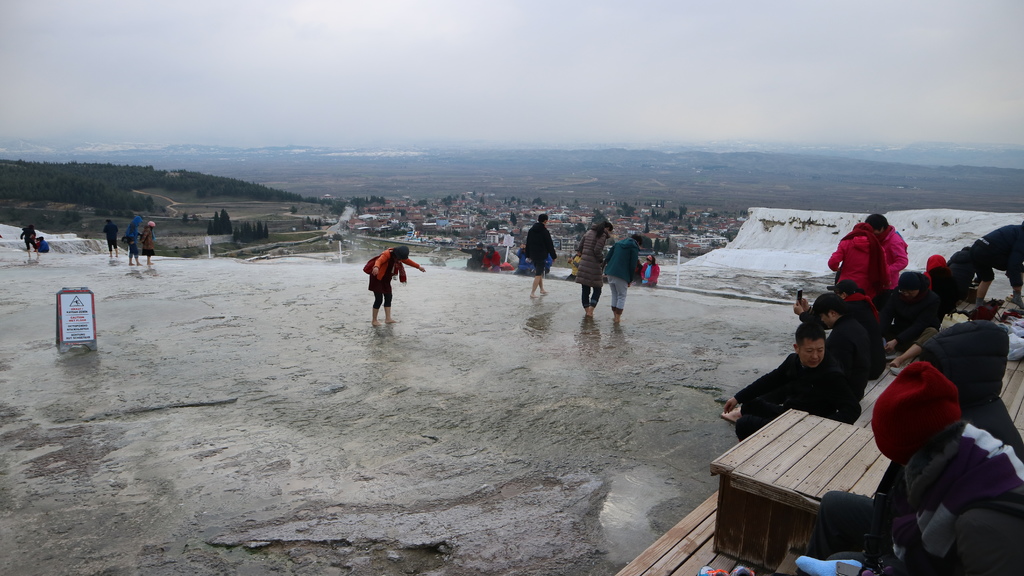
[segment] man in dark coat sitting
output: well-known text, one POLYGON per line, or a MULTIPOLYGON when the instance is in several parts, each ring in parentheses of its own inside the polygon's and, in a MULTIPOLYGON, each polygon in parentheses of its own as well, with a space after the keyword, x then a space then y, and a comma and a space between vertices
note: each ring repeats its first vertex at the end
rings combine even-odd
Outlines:
POLYGON ((810 310, 831 332, 826 341, 826 347, 828 354, 840 362, 848 378, 848 382, 854 397, 858 400, 863 396, 869 376, 870 363, 869 338, 863 326, 853 317, 848 314, 848 306, 838 295, 830 293, 818 297, 810 310))
MULTIPOLYGON (((864 329, 868 337, 869 349, 869 358, 868 379, 876 379, 885 371, 887 363, 883 337, 879 323, 879 314, 872 301, 854 281, 848 279, 839 281, 836 285, 826 287, 845 302, 847 309, 847 314, 856 320, 864 329)), ((815 316, 807 299, 802 298, 794 306, 794 313, 798 314, 802 322, 821 322, 815 316)))
POLYGON ((789 409, 803 410, 811 414, 852 424, 860 414, 860 407, 849 386, 847 377, 838 361, 826 354, 825 333, 819 324, 806 322, 798 327, 795 334, 794 352, 787 357, 778 368, 762 376, 727 401, 721 417, 736 424, 736 433, 739 440, 744 439, 789 409))

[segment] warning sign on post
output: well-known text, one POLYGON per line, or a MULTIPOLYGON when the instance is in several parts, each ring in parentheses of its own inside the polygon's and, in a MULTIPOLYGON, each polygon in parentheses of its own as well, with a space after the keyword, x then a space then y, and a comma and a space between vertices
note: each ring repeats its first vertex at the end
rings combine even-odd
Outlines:
POLYGON ((94 294, 86 288, 65 288, 57 293, 57 341, 60 352, 64 352, 75 346, 85 346, 92 350, 97 350, 94 302, 94 294))

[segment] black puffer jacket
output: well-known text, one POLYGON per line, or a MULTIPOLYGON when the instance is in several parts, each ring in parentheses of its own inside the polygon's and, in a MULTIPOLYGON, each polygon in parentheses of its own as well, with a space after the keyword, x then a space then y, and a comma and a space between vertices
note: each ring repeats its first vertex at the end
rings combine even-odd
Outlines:
POLYGON ((970 247, 965 247, 952 255, 947 261, 947 265, 952 274, 957 286, 957 296, 958 300, 962 300, 966 299, 971 284, 975 277, 976 273, 970 254, 970 247))
POLYGON ((990 321, 972 321, 957 324, 942 331, 924 344, 920 359, 931 363, 957 386, 963 419, 986 431, 1013 448, 1016 454, 1024 456, 1024 443, 1000 396, 1009 348, 1009 337, 1000 327, 990 321))
MULTIPOLYGON (((879 323, 883 334, 893 335, 900 345, 908 345, 917 339, 926 328, 931 327, 938 330, 941 324, 938 314, 940 299, 938 295, 927 289, 922 289, 915 302, 907 302, 897 293, 888 298, 885 308, 880 313, 879 323)), ((926 277, 920 273, 914 273, 920 275, 920 285, 927 287, 930 283, 926 277)))

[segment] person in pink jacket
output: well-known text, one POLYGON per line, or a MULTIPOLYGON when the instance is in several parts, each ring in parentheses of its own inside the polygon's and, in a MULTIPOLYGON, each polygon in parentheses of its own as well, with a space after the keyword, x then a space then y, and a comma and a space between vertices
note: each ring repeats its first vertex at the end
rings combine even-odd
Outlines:
POLYGON ((872 214, 866 218, 864 222, 857 224, 851 232, 844 237, 828 262, 830 269, 838 272, 837 281, 847 279, 855 281, 873 301, 877 308, 882 305, 898 282, 900 273, 908 263, 906 243, 894 228, 888 224, 887 219, 879 214, 872 214))
POLYGON ((874 302, 877 309, 882 310, 889 296, 894 293, 899 281, 900 275, 909 263, 907 243, 882 214, 872 214, 866 218, 865 222, 871 225, 885 253, 889 285, 887 289, 875 297, 874 302))

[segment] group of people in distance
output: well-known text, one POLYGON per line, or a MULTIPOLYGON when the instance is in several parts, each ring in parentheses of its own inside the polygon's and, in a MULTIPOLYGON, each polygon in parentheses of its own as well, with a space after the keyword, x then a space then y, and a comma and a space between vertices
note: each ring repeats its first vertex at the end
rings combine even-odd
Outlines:
POLYGON ((31 256, 35 252, 37 260, 40 253, 48 253, 50 250, 50 246, 43 236, 37 234, 33 224, 30 224, 23 229, 19 238, 24 240, 30 260, 31 256))
MULTIPOLYGON (((638 233, 614 243, 606 254, 605 248, 614 227, 609 221, 603 221, 593 225, 577 244, 573 261, 576 271, 571 275, 582 288, 581 299, 586 318, 592 318, 606 281, 610 287, 614 322, 619 324, 624 309, 628 287, 638 280, 642 285, 653 287, 657 285, 660 269, 653 254, 641 261, 638 255, 643 239, 638 233)), ((373 325, 380 325, 377 312, 383 305, 386 317, 384 323, 395 323, 391 315, 391 279, 398 274, 405 283, 404 264, 425 271, 423 267, 408 258, 409 247, 400 246, 395 248, 389 248, 366 264, 364 271, 371 275, 368 289, 375 294, 372 318, 373 325)), ((531 299, 548 294, 543 285, 544 277, 557 257, 553 240, 547 228, 548 215, 540 214, 536 223, 528 231, 525 242, 518 251, 519 265, 517 273, 532 273, 533 281, 530 294, 531 299)), ((495 247, 478 243, 476 247, 460 250, 470 255, 467 265, 468 270, 500 270, 501 258, 495 247)))
POLYGON ((485 247, 483 243, 478 243, 474 248, 469 248, 459 249, 463 252, 469 254, 467 262, 467 270, 474 271, 484 271, 499 272, 501 269, 502 259, 500 253, 495 246, 491 245, 485 247))
POLYGON ((865 535, 871 531, 872 498, 833 492, 823 498, 807 555, 797 562, 801 575, 836 575, 836 559, 842 556, 877 572, 887 565, 889 574, 1013 574, 1024 565, 1024 549, 1017 544, 1024 538, 1024 442, 999 396, 1009 348, 1007 333, 992 321, 962 322, 940 330, 942 318, 967 297, 969 285, 976 275, 979 282, 977 304, 982 304, 996 269, 1005 270, 1013 291, 1010 302, 1024 309, 1020 298, 1024 277, 1024 224, 999 227, 949 259, 932 255, 925 272, 903 271, 907 263, 906 243, 881 215, 872 214, 843 239, 828 265, 837 272, 837 282, 811 304, 801 297, 792 308, 801 319, 791 353, 775 370, 765 374, 727 400, 721 417, 734 423, 737 438, 744 439, 790 408, 847 423, 854 423, 861 413, 859 402, 869 381, 882 376, 887 366, 897 376, 876 401, 871 423, 878 449, 894 463, 878 490, 889 495, 886 524, 876 536, 882 544, 881 554, 848 553, 865 550, 865 535))
MULTIPOLYGON (((147 257, 147 266, 152 266, 152 258, 155 254, 155 222, 149 221, 140 232, 139 227, 143 221, 142 216, 136 215, 130 223, 123 239, 127 244, 129 265, 141 266, 139 259, 140 251, 139 247, 141 244, 141 253, 147 257)), ((119 257, 118 234, 118 226, 107 218, 103 231, 105 235, 109 254, 112 258, 119 257)))

